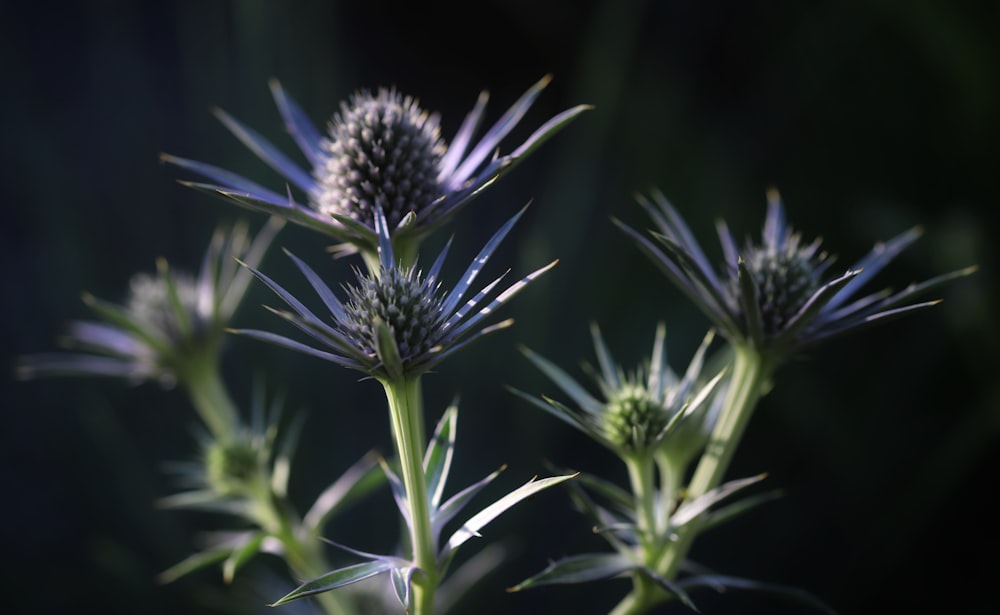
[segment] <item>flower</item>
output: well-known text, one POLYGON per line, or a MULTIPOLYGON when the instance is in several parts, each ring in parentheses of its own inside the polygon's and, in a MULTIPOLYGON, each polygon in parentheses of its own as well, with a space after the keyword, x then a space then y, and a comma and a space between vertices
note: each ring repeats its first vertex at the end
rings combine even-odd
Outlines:
POLYGON ((296 223, 323 232, 342 242, 336 249, 341 252, 361 251, 373 256, 378 247, 374 212, 379 206, 385 214, 396 249, 405 263, 412 262, 418 241, 447 220, 475 196, 587 108, 586 104, 574 107, 551 118, 510 154, 499 156, 497 146, 512 131, 551 78, 546 76, 529 89, 471 149, 472 139, 483 116, 488 96, 484 91, 448 146, 441 138, 438 117, 420 109, 416 100, 390 89, 355 94, 329 122, 329 135, 323 136, 276 80, 269 85, 288 131, 312 168, 311 175, 259 134, 219 109, 215 114, 236 137, 307 196, 304 205, 288 194, 272 191, 238 175, 204 163, 168 155, 161 159, 218 183, 181 183, 225 197, 247 207, 282 216, 296 223), (400 225, 411 211, 415 217, 414 223, 400 225))
POLYGON ((660 192, 653 193, 653 201, 641 196, 639 202, 652 218, 657 230, 649 232, 666 250, 618 220, 616 224, 636 240, 640 248, 713 322, 723 335, 735 344, 746 345, 780 358, 834 336, 937 304, 939 300, 908 304, 912 299, 953 279, 974 272, 975 266, 912 284, 897 293, 889 289, 854 299, 855 294, 874 276, 921 235, 921 229, 913 228, 884 243, 876 244, 870 253, 841 275, 826 276, 834 258, 820 250, 820 239, 807 243, 787 225, 778 191, 768 191, 768 207, 760 244, 748 241, 741 252, 724 222, 716 224, 725 262, 722 272, 715 271, 679 213, 660 192))
POLYGON ((156 275, 138 274, 131 279, 128 297, 123 305, 118 305, 84 294, 84 302, 102 317, 104 321, 78 321, 71 324, 62 345, 81 351, 29 355, 21 358, 16 368, 17 377, 24 379, 64 375, 117 377, 136 382, 154 380, 171 387, 188 369, 197 369, 206 360, 217 360, 224 332, 247 290, 251 276, 233 260, 232 255, 239 255, 247 262, 258 264, 274 236, 285 222, 273 217, 259 234, 251 241, 246 224, 238 224, 229 230, 220 227, 214 233, 197 277, 170 270, 166 260, 158 259, 156 275))
POLYGON ((230 529, 205 532, 201 549, 159 574, 160 582, 170 582, 201 569, 221 562, 225 581, 231 582, 236 572, 258 553, 263 552, 284 556, 300 550, 304 543, 317 542, 325 526, 334 515, 381 484, 384 478, 378 468, 377 455, 369 453, 356 462, 319 494, 305 515, 299 517, 288 503, 288 485, 292 470, 292 464, 304 423, 302 414, 287 422, 281 420, 285 410, 284 400, 278 396, 267 402, 262 381, 254 381, 248 423, 241 423, 229 438, 220 439, 204 435, 199 438, 200 454, 197 459, 170 463, 167 467, 180 490, 159 500, 160 508, 200 511, 224 516, 239 524, 230 529))
POLYGON ((463 303, 463 298, 497 246, 523 213, 523 208, 496 232, 465 271, 459 284, 449 292, 442 290, 439 274, 448 251, 449 242, 426 273, 414 266, 399 265, 395 257, 386 218, 380 208, 376 208, 375 227, 378 234, 379 269, 376 273, 356 271, 357 283, 346 287, 347 299, 342 302, 307 264, 286 251, 320 297, 334 321, 332 327, 273 280, 251 267, 253 273, 287 303, 291 311, 269 308, 330 350, 322 350, 267 331, 241 330, 236 332, 303 352, 373 376, 385 382, 397 382, 418 376, 455 352, 487 334, 511 325, 513 321, 508 319, 475 331, 480 322, 518 293, 530 282, 555 265, 556 261, 531 273, 497 294, 496 290, 505 273, 463 303))
POLYGON ((624 457, 643 457, 661 450, 680 462, 684 462, 704 444, 715 410, 707 403, 721 378, 722 372, 705 382, 700 378, 705 354, 714 337, 714 332, 709 332, 694 355, 683 377, 679 379, 666 362, 665 327, 662 323, 657 327, 652 354, 648 361, 630 373, 616 366, 596 324, 590 327, 600 368, 598 372, 588 368, 604 399, 596 398, 561 368, 527 348, 521 349, 527 358, 577 404, 580 410, 573 410, 560 402, 548 397, 539 399, 514 389, 514 393, 586 434, 606 447, 624 457), (677 455, 672 455, 667 449, 676 449, 677 455))

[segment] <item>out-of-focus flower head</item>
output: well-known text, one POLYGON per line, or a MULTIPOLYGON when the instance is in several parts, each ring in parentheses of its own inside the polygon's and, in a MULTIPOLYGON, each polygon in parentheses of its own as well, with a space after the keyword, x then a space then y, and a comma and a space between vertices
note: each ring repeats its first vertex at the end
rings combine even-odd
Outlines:
POLYGON ((107 376, 138 382, 153 380, 170 387, 190 370, 202 369, 207 361, 216 362, 221 351, 224 332, 245 294, 252 276, 234 260, 234 256, 258 265, 274 236, 285 223, 280 218, 272 218, 255 238, 251 238, 245 222, 228 229, 219 227, 213 235, 197 276, 171 270, 165 259, 158 259, 156 274, 137 273, 131 280, 127 300, 119 305, 84 294, 84 300, 102 319, 73 322, 60 342, 72 352, 42 353, 20 357, 16 369, 17 376, 24 379, 57 376, 107 376))

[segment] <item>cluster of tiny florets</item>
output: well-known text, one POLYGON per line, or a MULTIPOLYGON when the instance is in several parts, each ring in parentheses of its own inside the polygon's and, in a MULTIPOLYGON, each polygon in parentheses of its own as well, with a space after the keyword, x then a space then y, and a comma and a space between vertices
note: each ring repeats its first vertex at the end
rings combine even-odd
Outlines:
POLYGON ((319 211, 348 216, 373 229, 375 206, 381 206, 391 229, 409 212, 421 213, 442 194, 442 186, 438 179, 439 165, 446 148, 442 139, 437 117, 421 109, 412 97, 404 97, 392 89, 380 89, 375 97, 369 93, 357 93, 333 118, 329 127, 329 138, 323 145, 327 157, 315 167, 314 174, 318 184, 317 192, 313 195, 314 205, 319 211))
POLYGON ((218 494, 228 496, 244 494, 251 489, 261 470, 262 461, 261 457, 262 449, 250 440, 237 439, 229 442, 216 441, 206 450, 205 465, 208 484, 218 494))
POLYGON ((340 324, 347 336, 367 355, 377 361, 377 322, 384 322, 393 334, 404 368, 409 363, 428 354, 439 344, 441 331, 443 296, 414 269, 400 269, 395 267, 388 270, 383 269, 379 277, 359 274, 358 284, 348 288, 348 301, 345 305, 347 316, 346 321, 340 324))
MULTIPOLYGON (((190 341, 180 321, 181 315, 171 299, 167 281, 161 276, 153 276, 145 274, 136 274, 130 281, 130 292, 125 308, 135 320, 143 325, 149 333, 171 342, 176 346, 180 346, 190 341)), ((194 333, 201 331, 207 326, 199 310, 197 285, 194 279, 184 274, 172 274, 172 281, 177 293, 178 303, 194 333)))
POLYGON ((631 450, 638 451, 646 450, 655 444, 659 436, 671 419, 668 410, 648 393, 645 387, 639 384, 626 382, 610 396, 606 404, 602 427, 608 439, 631 450))
MULTIPOLYGON (((748 246, 744 257, 747 268, 753 278, 758 290, 758 303, 765 335, 772 335, 782 330, 821 286, 821 274, 827 263, 827 254, 817 252, 818 242, 802 247, 798 235, 792 235, 781 249, 770 246, 748 246)), ((734 285, 739 285, 738 281, 734 280, 734 285)))

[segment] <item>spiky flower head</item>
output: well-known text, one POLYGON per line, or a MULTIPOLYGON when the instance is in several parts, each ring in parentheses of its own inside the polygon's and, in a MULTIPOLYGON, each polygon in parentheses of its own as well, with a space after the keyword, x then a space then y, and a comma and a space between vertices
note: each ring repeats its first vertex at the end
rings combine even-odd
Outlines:
POLYGON ((278 284, 257 270, 251 270, 290 307, 291 311, 268 308, 328 348, 322 350, 270 332, 243 329, 238 332, 315 356, 368 374, 386 382, 396 382, 417 377, 460 349, 483 336, 513 324, 510 319, 476 330, 480 323, 519 292, 530 282, 554 266, 554 262, 524 277, 500 292, 496 290, 505 275, 500 276, 469 299, 464 297, 496 248, 523 213, 524 208, 513 217, 491 238, 466 270, 458 285, 446 293, 439 277, 450 243, 443 250, 426 273, 414 266, 400 265, 395 257, 386 220, 380 208, 376 208, 376 226, 379 238, 379 267, 377 274, 356 270, 357 282, 346 289, 347 300, 342 302, 311 268, 292 254, 288 254, 320 297, 333 320, 331 326, 278 284))
POLYGON ((646 450, 656 444, 661 434, 665 431, 673 417, 670 407, 663 405, 661 401, 652 397, 644 384, 627 375, 623 380, 619 389, 612 391, 606 402, 606 411, 601 417, 601 426, 608 439, 631 450, 646 450))
POLYGON ((523 349, 524 354, 579 407, 575 410, 548 396, 540 399, 517 390, 512 390, 516 394, 588 435, 624 458, 642 458, 661 452, 682 463, 704 444, 706 435, 712 426, 704 424, 712 419, 712 405, 709 401, 722 376, 722 372, 705 381, 701 375, 705 354, 714 336, 713 332, 708 333, 695 353, 683 377, 679 378, 666 362, 665 327, 661 324, 657 327, 652 354, 646 362, 629 374, 616 365, 596 325, 590 327, 600 369, 588 368, 602 396, 596 397, 558 366, 527 348, 523 349), (684 452, 673 457, 667 453, 668 448, 684 452), (683 429, 687 424, 694 424, 693 428, 683 429))
POLYGON ((437 116, 419 108, 416 100, 390 89, 381 89, 375 94, 359 92, 331 119, 329 133, 325 137, 277 82, 271 82, 272 92, 285 125, 313 172, 309 172, 259 134, 221 110, 216 113, 227 128, 265 162, 281 174, 302 195, 270 190, 248 179, 211 165, 166 154, 163 160, 193 172, 214 183, 182 182, 190 186, 221 196, 245 207, 277 215, 332 237, 341 243, 334 247, 340 253, 360 251, 373 272, 378 268, 378 239, 374 214, 376 205, 383 210, 397 255, 406 265, 415 261, 418 242, 590 106, 578 105, 548 120, 510 154, 500 155, 498 147, 526 113, 551 78, 547 76, 526 91, 477 142, 473 140, 485 111, 488 96, 484 91, 449 144, 441 139, 437 116), (412 222, 402 224, 411 214, 412 222))
POLYGON ((228 440, 212 440, 205 452, 205 469, 207 482, 213 491, 224 497, 246 494, 252 490, 265 469, 268 451, 261 447, 257 440, 248 438, 237 438, 228 440))
POLYGON ((346 319, 340 324, 345 336, 370 357, 378 356, 379 332, 385 328, 390 332, 404 368, 413 367, 416 360, 428 354, 439 344, 444 315, 443 307, 445 295, 437 284, 415 267, 403 268, 394 267, 383 271, 379 277, 358 272, 356 285, 347 286, 346 319))
POLYGON ((390 228, 396 227, 408 212, 425 212, 444 192, 444 186, 438 177, 438 169, 446 149, 440 134, 438 118, 421 109, 412 97, 405 97, 394 89, 380 89, 376 95, 366 92, 356 94, 334 117, 329 126, 329 138, 322 141, 321 146, 326 155, 313 170, 319 188, 313 196, 316 210, 332 215, 349 217, 373 229, 376 207, 382 208, 390 228))
MULTIPOLYGON (((765 241, 764 245, 757 245, 748 240, 744 248, 743 266, 756 286, 761 325, 765 336, 774 336, 786 326, 823 285, 822 275, 833 260, 825 253, 818 250, 820 243, 818 239, 806 245, 802 244, 801 234, 791 233, 783 243, 777 244, 765 241)), ((739 274, 730 278, 730 287, 735 295, 740 291, 739 274)))
POLYGON ((641 250, 709 317, 724 336, 734 343, 751 347, 776 359, 786 358, 805 348, 834 336, 937 304, 933 301, 909 303, 912 299, 957 277, 972 273, 973 267, 945 274, 895 292, 889 289, 854 299, 855 294, 874 276, 922 234, 920 228, 913 228, 884 243, 877 244, 869 254, 843 273, 831 277, 826 274, 834 259, 820 249, 820 239, 807 242, 787 225, 784 209, 777 191, 768 191, 768 208, 760 242, 747 241, 741 251, 724 222, 716 225, 725 262, 720 273, 713 268, 681 216, 661 193, 654 193, 652 201, 640 195, 639 202, 651 217, 656 227, 651 240, 616 220, 616 224, 636 240, 641 250))
POLYGON ((128 298, 120 305, 100 300, 88 294, 83 299, 103 320, 73 322, 62 342, 64 346, 80 351, 29 355, 21 358, 17 367, 18 376, 25 379, 59 375, 104 376, 123 378, 133 382, 153 380, 170 387, 189 370, 201 369, 207 361, 215 363, 221 350, 223 334, 247 289, 250 275, 233 260, 233 256, 240 256, 250 262, 259 263, 275 234, 285 222, 274 217, 252 242, 246 224, 239 224, 229 230, 220 227, 214 234, 197 277, 171 270, 164 259, 158 259, 156 275, 139 273, 131 279, 128 298))
POLYGON ((161 582, 171 582, 203 568, 221 564, 225 581, 231 582, 236 572, 259 552, 287 555, 289 522, 298 542, 306 536, 318 537, 329 520, 348 503, 367 494, 382 483, 375 455, 370 453, 355 463, 318 495, 303 517, 282 512, 286 505, 293 460, 303 427, 303 414, 298 414, 289 421, 281 420, 286 410, 285 400, 279 395, 268 399, 261 380, 254 380, 247 422, 242 422, 225 440, 203 433, 198 457, 187 461, 170 463, 167 468, 180 490, 159 500, 158 505, 164 508, 193 510, 229 516, 227 531, 206 532, 201 549, 158 575, 161 582))

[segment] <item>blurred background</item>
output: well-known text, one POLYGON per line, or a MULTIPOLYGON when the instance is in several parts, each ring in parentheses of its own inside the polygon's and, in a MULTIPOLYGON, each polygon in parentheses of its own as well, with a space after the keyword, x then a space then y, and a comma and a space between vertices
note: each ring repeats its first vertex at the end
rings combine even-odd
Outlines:
MULTIPOLYGON (((5 84, 0 117, 0 264, 6 290, 0 335, 8 369, 17 355, 51 350, 68 320, 89 316, 79 292, 121 301, 132 273, 152 270, 157 256, 193 271, 216 223, 244 217, 258 227, 263 217, 176 184, 183 173, 158 162, 160 152, 211 162, 278 189, 283 181, 237 142, 209 112, 218 105, 293 153, 266 84, 276 77, 320 126, 355 89, 394 85, 440 113, 445 136, 451 137, 483 88, 491 92, 487 121, 494 121, 530 85, 549 72, 555 78, 503 149, 507 151, 555 113, 581 102, 596 105, 424 243, 431 254, 453 233, 449 281, 503 221, 530 200, 534 204, 492 260, 491 271, 522 275, 556 257, 561 264, 506 308, 516 327, 486 339, 426 378, 427 413, 433 421, 457 392, 462 398, 454 489, 509 464, 491 492, 495 497, 555 464, 626 480, 611 454, 505 391, 508 384, 532 393, 556 393, 515 349, 523 343, 581 377, 578 363, 593 360, 588 324, 598 321, 616 358, 630 368, 649 353, 656 321, 666 321, 671 364, 683 370, 709 324, 609 220, 614 216, 641 230, 649 223, 632 196, 658 186, 680 210, 715 259, 714 220, 723 216, 738 236, 759 234, 768 186, 780 189, 791 221, 808 238, 820 236, 845 268, 880 241, 919 224, 927 233, 877 279, 894 288, 977 262, 981 271, 942 290, 941 306, 880 328, 834 341, 780 372, 775 389, 761 403, 731 469, 732 478, 767 472, 766 486, 786 495, 698 541, 691 555, 719 572, 802 587, 844 612, 993 613, 998 541, 993 495, 1000 454, 995 218, 1000 140, 1000 4, 990 1, 647 2, 486 0, 459 10, 389 2, 23 2, 6 6, 0 26, 0 61, 5 84)), ((4 608, 17 613, 75 613, 83 606, 107 613, 249 613, 286 592, 292 584, 278 562, 262 558, 230 589, 214 569, 162 587, 152 577, 193 551, 196 533, 220 520, 155 508, 154 502, 174 489, 163 473, 163 462, 193 457, 195 416, 179 391, 93 380, 13 382, 7 369, 0 423, 0 534, 6 568, 4 608)), ((309 413, 291 489, 303 506, 369 448, 391 449, 383 392, 347 370, 245 339, 234 339, 225 368, 235 396, 245 403, 256 375, 287 394, 291 411, 309 413)), ((507 588, 562 556, 605 548, 558 488, 524 503, 487 528, 477 546, 503 544, 508 554, 456 612, 494 613, 605 612, 630 588, 627 580, 506 594, 507 588)), ((383 492, 361 502, 330 526, 329 538, 368 551, 386 551, 397 539, 395 508, 383 492)), ((695 594, 703 613, 799 613, 804 609, 750 593, 695 594)), ((333 278, 350 276, 347 261, 329 262, 322 236, 288 227, 278 240, 333 278)), ((237 318, 240 326, 281 327, 258 306, 274 299, 258 286, 237 318)), ((289 262, 275 252, 262 266, 275 279, 299 282, 289 262)))

